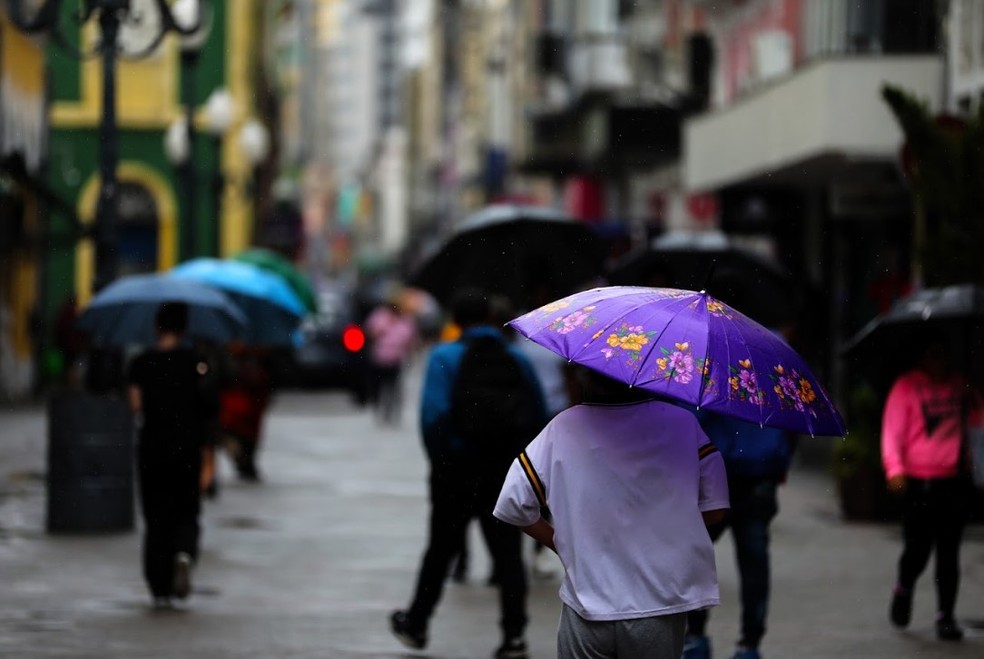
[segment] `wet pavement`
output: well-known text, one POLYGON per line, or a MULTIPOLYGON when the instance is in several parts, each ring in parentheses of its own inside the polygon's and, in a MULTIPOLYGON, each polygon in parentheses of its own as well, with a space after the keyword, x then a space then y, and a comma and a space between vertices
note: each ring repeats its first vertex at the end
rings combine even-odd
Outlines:
MULTIPOLYGON (((472 536, 473 563, 468 584, 449 584, 430 631, 431 643, 426 652, 405 651, 388 633, 388 612, 407 603, 424 544, 427 510, 424 461, 410 408, 401 428, 380 428, 366 410, 354 407, 344 395, 325 392, 284 392, 277 397, 269 418, 261 460, 265 481, 255 485, 236 482, 226 461, 221 465, 225 483, 218 499, 204 504, 202 556, 195 576, 193 596, 182 610, 157 614, 149 608, 139 568, 139 533, 54 536, 45 532, 45 418, 40 406, 0 411, 0 657, 65 657, 120 658, 157 657, 448 658, 489 657, 498 642, 496 593, 484 583, 490 567, 475 528, 472 536)), ((770 629, 762 649, 768 658, 984 657, 984 527, 970 527, 963 557, 963 579, 958 614, 969 635, 962 644, 942 644, 934 637, 931 571, 918 584, 912 628, 898 633, 887 622, 887 600, 899 547, 896 525, 843 523, 828 474, 804 457, 823 455, 823 445, 808 450, 780 493, 781 511, 773 526, 774 582, 770 629)), ((723 604, 712 612, 710 630, 717 657, 726 657, 738 632, 737 584, 730 540, 725 536, 717 550, 723 604)), ((533 657, 553 657, 558 607, 556 579, 532 579, 528 638, 533 657)), ((416 371, 407 397, 416 403, 416 371)))

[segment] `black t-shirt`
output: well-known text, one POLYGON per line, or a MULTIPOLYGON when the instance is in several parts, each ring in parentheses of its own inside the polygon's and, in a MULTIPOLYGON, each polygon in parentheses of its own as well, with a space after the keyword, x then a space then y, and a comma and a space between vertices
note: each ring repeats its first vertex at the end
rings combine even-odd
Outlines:
POLYGON ((128 376, 129 384, 138 387, 141 393, 143 412, 143 423, 140 436, 145 440, 160 438, 174 445, 199 446, 204 438, 205 431, 202 392, 203 360, 190 348, 177 348, 170 350, 151 349, 136 357, 131 363, 128 376))

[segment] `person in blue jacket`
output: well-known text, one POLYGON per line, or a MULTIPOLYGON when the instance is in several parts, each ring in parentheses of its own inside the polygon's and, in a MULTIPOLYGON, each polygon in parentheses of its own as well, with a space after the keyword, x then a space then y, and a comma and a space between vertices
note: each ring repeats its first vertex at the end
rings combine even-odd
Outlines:
MULTIPOLYGON (((793 436, 787 432, 701 410, 696 413, 703 429, 722 455, 726 467, 731 501, 730 513, 723 522, 708 527, 712 538, 715 542, 727 529, 731 529, 739 575, 741 612, 740 638, 731 659, 760 659, 759 646, 765 634, 770 588, 770 525, 778 510, 777 488, 785 480, 792 456, 793 436)), ((711 655, 706 629, 709 613, 705 610, 689 613, 683 659, 709 659, 711 655)))
POLYGON ((430 465, 429 485, 431 509, 428 545, 421 562, 415 591, 408 609, 394 611, 390 617, 390 629, 404 645, 418 650, 426 646, 429 622, 440 599, 451 564, 461 550, 470 519, 478 518, 498 582, 503 642, 494 655, 497 659, 524 659, 529 655, 524 635, 528 621, 526 573, 522 558, 520 530, 493 517, 492 511, 511 462, 546 423, 546 407, 540 386, 529 360, 492 324, 489 297, 480 290, 463 290, 453 302, 453 319, 463 330, 458 340, 438 345, 431 351, 425 373, 420 410, 420 422, 425 451, 430 465), (527 420, 520 424, 511 422, 519 417, 527 420), (498 411, 504 405, 509 412, 498 411))

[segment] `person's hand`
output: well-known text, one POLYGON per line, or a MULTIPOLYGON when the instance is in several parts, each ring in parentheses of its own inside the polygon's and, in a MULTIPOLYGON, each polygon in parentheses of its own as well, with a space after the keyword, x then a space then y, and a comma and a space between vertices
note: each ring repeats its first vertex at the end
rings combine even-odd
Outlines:
POLYGON ((895 494, 902 494, 906 488, 906 477, 903 475, 897 475, 887 480, 887 488, 890 493, 895 494))

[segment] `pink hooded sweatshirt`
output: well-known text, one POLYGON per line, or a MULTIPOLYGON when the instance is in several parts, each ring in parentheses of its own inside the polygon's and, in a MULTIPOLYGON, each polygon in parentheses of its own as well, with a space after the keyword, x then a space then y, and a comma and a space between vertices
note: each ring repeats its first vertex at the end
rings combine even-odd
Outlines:
MULTIPOLYGON (((921 479, 953 478, 957 473, 962 431, 961 410, 964 397, 971 395, 966 380, 957 374, 944 380, 934 379, 922 371, 914 370, 901 375, 892 386, 885 404, 882 426, 882 461, 888 479, 901 475, 921 479)), ((968 401, 972 408, 967 420, 975 425, 981 423, 981 412, 976 400, 972 402, 968 401)))

